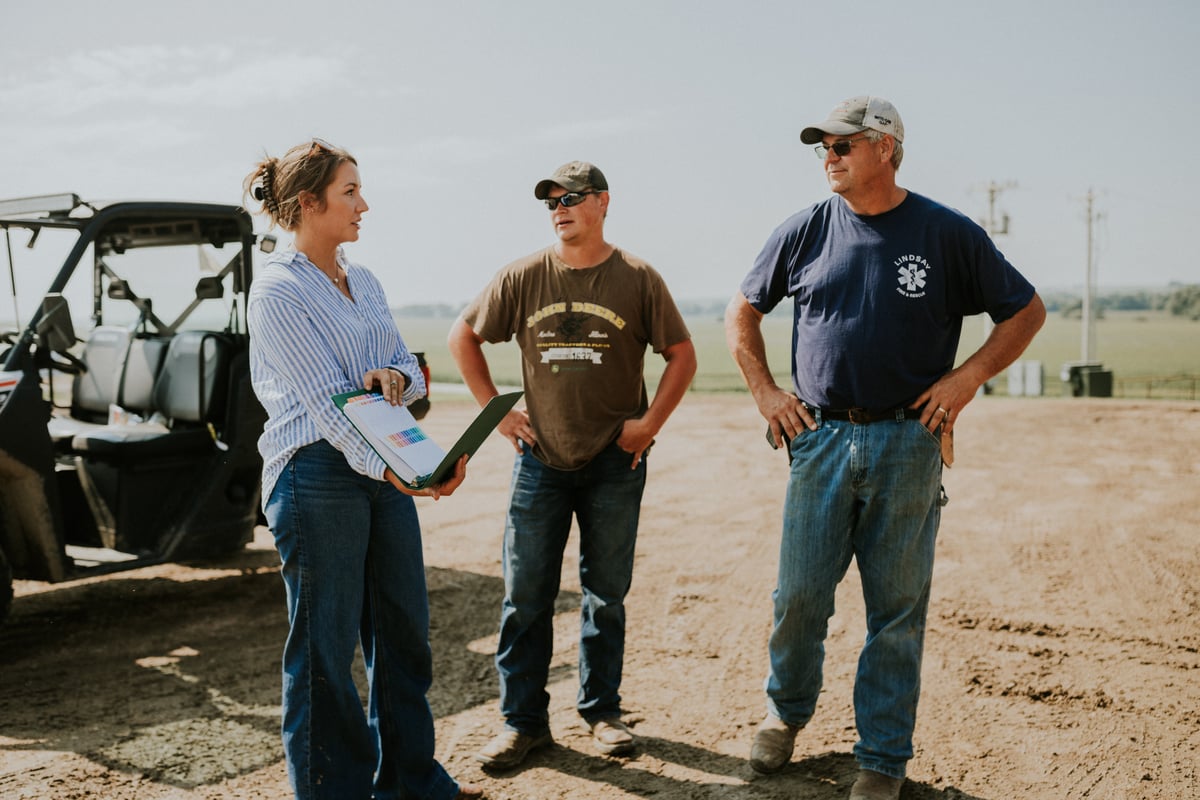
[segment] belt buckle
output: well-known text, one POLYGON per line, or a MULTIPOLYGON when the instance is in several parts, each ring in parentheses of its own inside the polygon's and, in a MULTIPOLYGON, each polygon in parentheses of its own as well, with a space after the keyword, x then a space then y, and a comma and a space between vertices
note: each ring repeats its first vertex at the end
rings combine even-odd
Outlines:
POLYGON ((862 408, 850 408, 847 413, 849 421, 854 424, 866 424, 871 422, 871 416, 869 410, 862 408))

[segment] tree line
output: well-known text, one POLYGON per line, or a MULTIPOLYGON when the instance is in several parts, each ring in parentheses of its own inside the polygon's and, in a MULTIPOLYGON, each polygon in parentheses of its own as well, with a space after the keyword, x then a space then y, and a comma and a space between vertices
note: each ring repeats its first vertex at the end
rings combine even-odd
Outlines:
MULTIPOLYGON (((1106 311, 1161 311, 1194 320, 1200 320, 1200 284, 1171 284, 1164 290, 1117 290, 1099 293, 1093 301, 1096 312, 1100 316, 1106 311)), ((1049 312, 1077 317, 1081 314, 1082 299, 1080 294, 1067 291, 1051 291, 1041 294, 1049 312)))
MULTIPOLYGON (((1200 321, 1200 284, 1186 284, 1172 283, 1163 289, 1113 290, 1099 293, 1094 301, 1096 313, 1101 316, 1106 310, 1119 311, 1165 311, 1173 315, 1200 321)), ((433 303, 408 305, 394 308, 393 312, 397 317, 454 319, 466 304, 433 303)), ((1049 290, 1041 293, 1049 312, 1078 317, 1081 313, 1082 299, 1078 292, 1059 290, 1049 290)), ((684 316, 699 316, 722 317, 728 298, 701 300, 679 300, 677 304, 684 316)), ((781 305, 789 315, 791 306, 785 303, 781 305)))

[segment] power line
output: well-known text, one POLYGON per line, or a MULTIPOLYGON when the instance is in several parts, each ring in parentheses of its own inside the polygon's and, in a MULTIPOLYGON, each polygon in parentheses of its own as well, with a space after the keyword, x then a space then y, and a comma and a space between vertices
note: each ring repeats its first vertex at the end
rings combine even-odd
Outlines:
POLYGON ((992 181, 987 185, 988 199, 988 214, 987 218, 979 221, 993 240, 998 235, 1007 235, 1010 219, 1008 214, 1002 212, 999 222, 996 217, 996 202, 1000 194, 1007 189, 1016 188, 1016 181, 1007 181, 1002 184, 992 181))

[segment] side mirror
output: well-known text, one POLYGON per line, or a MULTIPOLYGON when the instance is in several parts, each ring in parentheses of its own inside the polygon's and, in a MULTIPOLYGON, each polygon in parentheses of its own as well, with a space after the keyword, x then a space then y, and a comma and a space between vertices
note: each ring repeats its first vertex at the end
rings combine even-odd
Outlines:
POLYGON ((260 237, 258 245, 261 252, 270 254, 275 250, 277 242, 277 237, 269 234, 264 234, 260 237))
POLYGON ((207 276, 199 279, 195 291, 195 295, 197 299, 218 299, 224 297, 224 287, 220 278, 215 276, 207 276))
POLYGON ((75 345, 77 340, 75 334, 67 300, 60 293, 53 293, 45 296, 42 303, 42 315, 36 327, 41 346, 55 352, 65 352, 75 345))

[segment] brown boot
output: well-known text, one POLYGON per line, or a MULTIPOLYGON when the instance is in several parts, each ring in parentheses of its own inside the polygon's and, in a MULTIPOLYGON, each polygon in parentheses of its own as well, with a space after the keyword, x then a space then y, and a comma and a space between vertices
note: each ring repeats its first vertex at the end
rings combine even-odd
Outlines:
POLYGON ((904 782, 904 778, 895 778, 870 770, 860 769, 856 780, 852 788, 849 800, 898 800, 901 787, 904 782))
POLYGON ((590 726, 594 743, 598 751, 606 755, 623 755, 631 753, 635 746, 634 736, 627 726, 617 717, 599 720, 590 726))
POLYGON ((750 756, 750 765, 757 772, 764 774, 777 772, 789 763, 793 752, 796 737, 800 727, 785 722, 770 713, 756 729, 750 756))
POLYGON ((506 728, 479 751, 474 757, 487 768, 500 770, 513 768, 521 764, 532 750, 552 743, 552 738, 549 732, 538 735, 527 734, 506 728))

